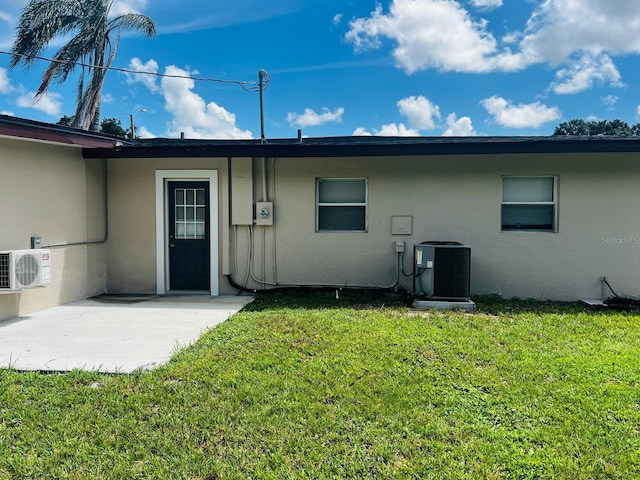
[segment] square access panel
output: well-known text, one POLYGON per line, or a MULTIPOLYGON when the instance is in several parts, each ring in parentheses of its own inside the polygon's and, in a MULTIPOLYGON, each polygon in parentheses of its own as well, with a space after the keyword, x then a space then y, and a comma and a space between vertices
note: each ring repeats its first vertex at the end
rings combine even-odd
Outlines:
POLYGON ((396 215, 391 217, 392 229, 392 235, 412 235, 412 216, 400 216, 396 215))

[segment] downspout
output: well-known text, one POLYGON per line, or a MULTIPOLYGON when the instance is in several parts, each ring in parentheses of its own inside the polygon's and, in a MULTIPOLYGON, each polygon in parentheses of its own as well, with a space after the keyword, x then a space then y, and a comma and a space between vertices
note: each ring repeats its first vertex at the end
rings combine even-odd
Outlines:
POLYGON ((56 243, 46 245, 42 245, 42 248, 54 248, 72 246, 103 244, 107 242, 109 238, 109 225, 108 194, 108 160, 105 158, 103 162, 104 180, 103 178, 104 192, 104 210, 105 214, 104 225, 105 225, 104 232, 104 237, 100 240, 78 242, 56 243))

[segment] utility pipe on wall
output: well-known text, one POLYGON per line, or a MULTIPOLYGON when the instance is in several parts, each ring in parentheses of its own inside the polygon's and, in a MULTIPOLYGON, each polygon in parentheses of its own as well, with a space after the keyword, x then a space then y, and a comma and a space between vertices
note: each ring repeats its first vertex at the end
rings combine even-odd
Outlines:
POLYGON ((42 245, 42 248, 51 248, 71 246, 89 245, 98 244, 103 244, 107 242, 109 238, 109 221, 108 198, 108 162, 106 158, 103 161, 104 181, 103 179, 104 197, 104 211, 105 215, 104 222, 104 237, 100 240, 90 240, 79 242, 75 242, 55 243, 46 245, 42 245))

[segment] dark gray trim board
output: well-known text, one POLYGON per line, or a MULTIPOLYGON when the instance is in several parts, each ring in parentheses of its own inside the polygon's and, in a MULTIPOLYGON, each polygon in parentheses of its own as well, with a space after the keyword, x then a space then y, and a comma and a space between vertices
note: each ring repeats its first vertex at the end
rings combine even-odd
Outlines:
POLYGON ((161 158, 192 157, 258 157, 281 158, 322 157, 420 156, 439 155, 486 155, 524 153, 549 153, 640 152, 640 137, 563 137, 331 137, 296 139, 275 139, 262 144, 257 140, 199 140, 165 139, 138 140, 129 145, 118 146, 113 149, 85 149, 84 158, 161 158))

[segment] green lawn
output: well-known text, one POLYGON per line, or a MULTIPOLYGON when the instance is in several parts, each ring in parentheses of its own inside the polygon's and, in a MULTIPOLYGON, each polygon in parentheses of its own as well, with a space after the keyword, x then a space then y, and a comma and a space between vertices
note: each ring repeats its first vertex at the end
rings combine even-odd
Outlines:
POLYGON ((0 479, 39 478, 120 479, 332 478, 469 478, 567 479, 640 478, 640 313, 590 312, 580 306, 480 299, 477 313, 419 312, 377 298, 320 295, 264 297, 204 336, 196 345, 179 353, 168 365, 153 372, 111 376, 79 372, 57 375, 0 371, 0 479))

